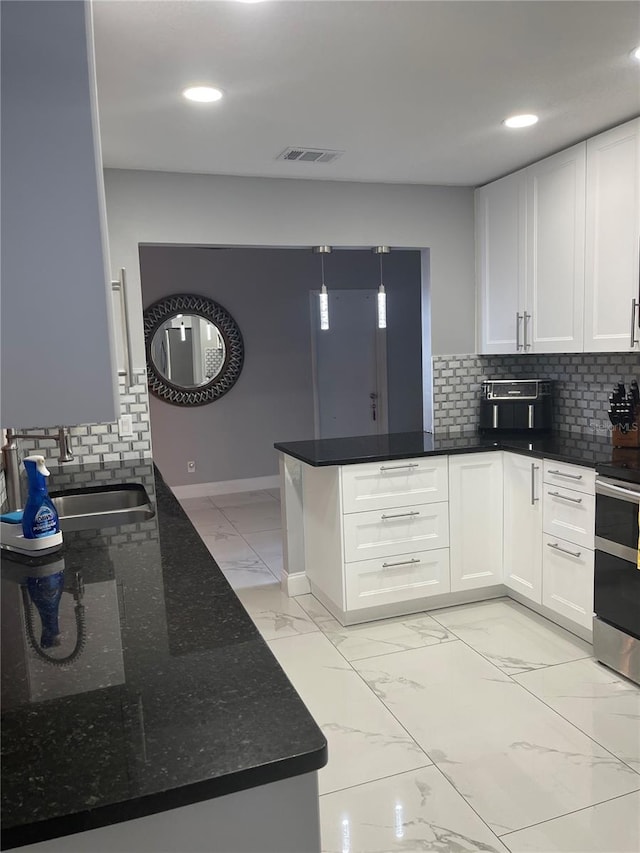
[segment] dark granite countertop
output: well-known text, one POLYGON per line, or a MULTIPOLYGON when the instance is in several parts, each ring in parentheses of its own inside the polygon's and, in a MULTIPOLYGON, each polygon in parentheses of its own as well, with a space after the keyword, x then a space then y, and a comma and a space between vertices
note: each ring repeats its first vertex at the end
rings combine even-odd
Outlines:
POLYGON ((66 533, 62 557, 43 570, 2 557, 2 850, 151 814, 318 769, 326 763, 327 749, 324 737, 166 484, 148 461, 52 470, 50 490, 99 482, 143 482, 156 506, 156 516, 149 521, 107 529, 66 533), (82 602, 87 633, 84 648, 70 665, 60 667, 38 657, 30 647, 25 632, 21 584, 25 577, 64 569, 64 587, 60 607, 61 647, 47 651, 52 656, 70 655, 77 641, 73 599, 83 584, 82 602))
POLYGON ((546 433, 493 433, 484 435, 474 432, 463 434, 412 432, 291 442, 279 442, 274 445, 276 449, 314 467, 352 464, 437 455, 468 453, 497 450, 509 450, 539 458, 548 458, 556 461, 594 467, 603 473, 625 479, 640 471, 640 449, 613 448, 610 433, 578 432, 565 433, 553 431, 546 433))

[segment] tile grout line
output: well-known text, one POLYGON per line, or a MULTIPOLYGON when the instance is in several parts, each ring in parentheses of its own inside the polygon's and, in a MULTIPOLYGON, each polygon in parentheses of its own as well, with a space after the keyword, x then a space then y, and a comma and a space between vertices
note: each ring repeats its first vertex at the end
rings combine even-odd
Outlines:
POLYGON ((508 836, 556 821, 572 815, 587 811, 601 805, 631 796, 640 792, 640 787, 638 789, 614 796, 605 800, 577 809, 573 810, 562 815, 519 828, 515 830, 511 830, 497 837, 502 841, 508 838, 508 836))

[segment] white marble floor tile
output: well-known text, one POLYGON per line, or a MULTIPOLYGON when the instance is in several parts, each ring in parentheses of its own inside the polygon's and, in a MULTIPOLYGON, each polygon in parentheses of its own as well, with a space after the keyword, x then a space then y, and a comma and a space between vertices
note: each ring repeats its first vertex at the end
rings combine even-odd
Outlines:
POLYGON ((501 835, 640 788, 640 776, 463 643, 449 642, 353 663, 387 706, 495 833, 501 835))
POLYGON ((320 799, 322 853, 379 853, 383 851, 412 851, 439 851, 443 853, 471 853, 476 850, 488 853, 508 852, 503 845, 435 767, 428 767, 400 774, 335 793, 323 795, 320 799))
POLYGON ((272 574, 272 583, 254 590, 248 589, 241 589, 237 590, 240 600, 265 639, 275 639, 281 637, 289 637, 319 631, 315 624, 295 600, 283 592, 279 583, 272 574))
POLYGON ((276 579, 272 572, 261 561, 257 560, 235 561, 223 562, 220 567, 226 578, 234 590, 238 593, 242 590, 268 587, 274 584, 276 579))
POLYGON ((636 792, 594 806, 505 836, 501 839, 513 853, 588 853, 638 853, 640 849, 640 793, 636 792))
POLYGON ((178 499, 185 512, 189 513, 193 511, 211 509, 214 505, 211 498, 207 496, 202 497, 186 498, 178 499))
POLYGON ((591 653, 591 646, 563 629, 515 602, 503 599, 435 611, 431 614, 434 619, 508 674, 513 674, 578 659, 589 657, 591 653))
POLYGON ((319 773, 320 793, 326 793, 431 764, 430 760, 323 634, 317 631, 303 636, 282 639, 269 642, 269 646, 327 738, 329 759, 328 764, 319 773))
POLYGON ((640 688, 590 658, 521 674, 514 677, 518 682, 599 743, 640 773, 640 688))
POLYGON ((220 508, 252 505, 258 503, 274 503, 274 497, 267 490, 259 490, 257 491, 251 491, 209 496, 211 501, 216 506, 220 508))
POLYGON ((415 615, 371 622, 359 625, 343 627, 313 595, 302 595, 296 599, 328 638, 349 661, 356 660, 449 641, 457 641, 456 637, 427 615, 415 615))
POLYGON ((235 533, 222 536, 218 534, 206 534, 199 531, 201 538, 220 567, 226 562, 239 560, 244 561, 251 560, 260 562, 258 556, 240 534, 235 533))
POLYGON ((230 535, 237 535, 237 531, 225 517, 222 512, 211 505, 208 510, 201 509, 190 511, 188 514, 190 520, 194 526, 201 535, 205 535, 214 536, 218 538, 224 538, 230 535))
POLYGON ((281 577, 283 570, 283 542, 281 529, 251 533, 244 534, 244 538, 263 561, 273 572, 277 577, 281 577))
POLYGON ((268 501, 262 501, 254 504, 227 506, 220 508, 222 512, 240 534, 281 529, 281 517, 280 504, 271 497, 268 501))

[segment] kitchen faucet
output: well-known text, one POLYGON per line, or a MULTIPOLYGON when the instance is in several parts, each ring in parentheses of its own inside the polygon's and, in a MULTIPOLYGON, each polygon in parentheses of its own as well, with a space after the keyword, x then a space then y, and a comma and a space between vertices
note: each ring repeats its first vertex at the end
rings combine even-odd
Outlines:
MULTIPOLYGON (((56 437, 45 434, 19 434, 10 429, 6 429, 6 443, 2 447, 2 456, 5 473, 7 491, 8 507, 11 512, 21 508, 21 499, 20 478, 17 439, 51 439, 56 437)), ((71 462, 74 458, 71 449, 70 436, 64 427, 60 426, 58 430, 57 440, 59 451, 59 462, 71 462)))

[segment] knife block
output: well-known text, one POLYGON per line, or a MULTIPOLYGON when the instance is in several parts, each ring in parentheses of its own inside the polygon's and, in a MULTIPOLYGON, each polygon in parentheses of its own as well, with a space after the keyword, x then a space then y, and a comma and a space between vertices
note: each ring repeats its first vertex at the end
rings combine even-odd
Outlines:
POLYGON ((634 420, 630 429, 624 434, 618 425, 614 425, 611 431, 611 434, 613 447, 626 448, 640 448, 640 406, 636 406, 634 412, 634 420))

